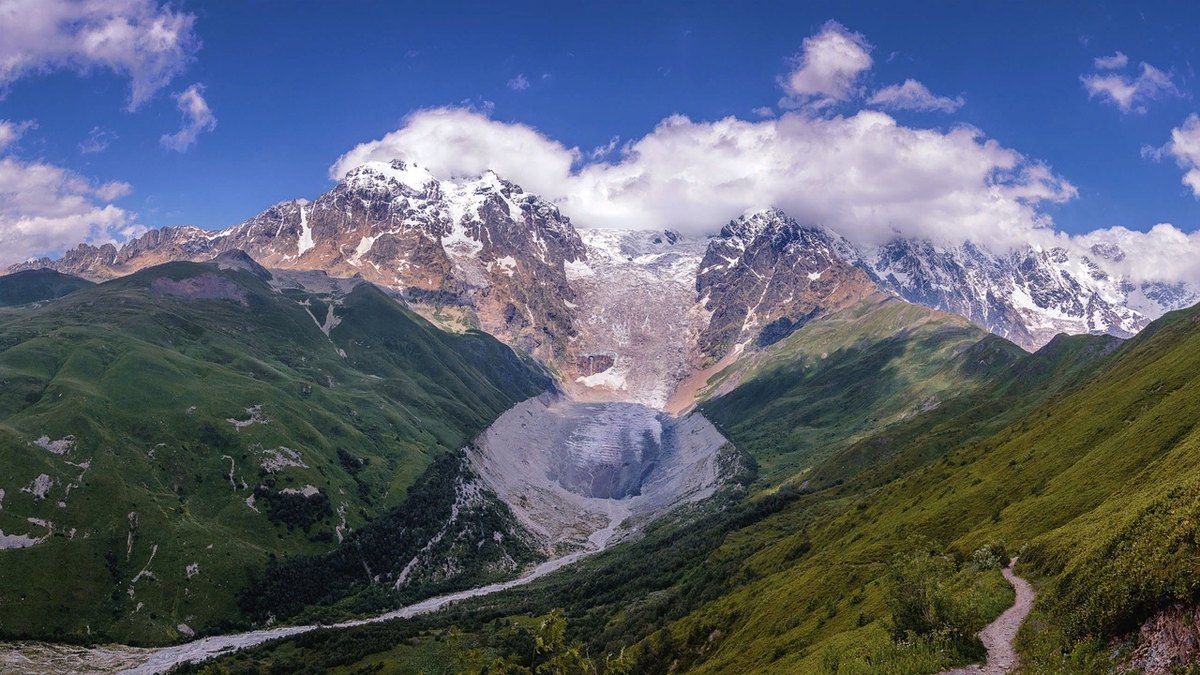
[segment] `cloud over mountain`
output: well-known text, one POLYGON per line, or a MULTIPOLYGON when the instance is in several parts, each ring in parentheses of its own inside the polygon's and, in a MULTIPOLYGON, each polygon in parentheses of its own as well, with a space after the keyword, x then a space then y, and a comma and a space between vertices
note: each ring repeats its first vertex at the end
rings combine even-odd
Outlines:
POLYGON ((97 244, 139 233, 145 229, 132 225, 133 214, 108 202, 128 194, 132 189, 127 183, 111 182, 96 186, 84 178, 66 169, 42 162, 28 162, 12 157, 0 159, 0 241, 5 242, 4 261, 15 261, 52 251, 62 251, 82 241, 97 244))

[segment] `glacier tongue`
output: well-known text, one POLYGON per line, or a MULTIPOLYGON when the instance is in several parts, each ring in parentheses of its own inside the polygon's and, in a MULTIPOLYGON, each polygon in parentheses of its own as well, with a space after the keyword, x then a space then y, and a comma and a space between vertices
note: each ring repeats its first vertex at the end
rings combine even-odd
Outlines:
POLYGON ((573 308, 578 334, 571 341, 569 360, 575 371, 565 385, 570 393, 581 400, 606 401, 628 401, 661 410, 678 382, 685 378, 698 362, 697 338, 709 319, 696 298, 696 272, 707 247, 707 240, 683 238, 675 232, 582 229, 578 230, 587 250, 587 263, 573 262, 567 268, 568 278, 578 294, 573 308))
POLYGON ((504 414, 467 448, 470 465, 488 487, 507 503, 523 526, 538 537, 551 555, 581 548, 594 550, 632 533, 643 519, 650 520, 681 504, 707 498, 725 479, 717 456, 728 441, 699 413, 680 419, 635 403, 584 403, 548 394, 522 402, 504 414))

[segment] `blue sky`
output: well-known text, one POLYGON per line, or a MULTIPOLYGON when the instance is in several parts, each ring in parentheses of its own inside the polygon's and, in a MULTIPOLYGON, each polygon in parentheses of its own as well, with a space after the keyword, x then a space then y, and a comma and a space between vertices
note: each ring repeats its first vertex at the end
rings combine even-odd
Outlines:
MULTIPOLYGON (((2 74, 7 93, 0 105, 0 119, 25 130, 0 150, 20 167, 51 166, 96 185, 127 184, 126 188, 83 196, 99 209, 113 193, 125 228, 188 224, 217 229, 239 222, 284 199, 315 196, 333 186, 329 168, 346 152, 404 127, 415 112, 448 106, 469 109, 499 125, 514 123, 530 127, 551 143, 581 150, 573 170, 591 161, 589 151, 619 137, 619 145, 645 138, 672 114, 705 124, 731 116, 757 124, 759 108, 821 120, 856 115, 880 89, 915 79, 936 96, 963 100, 954 112, 880 108, 903 128, 947 133, 963 123, 1030 162, 1046 168, 1076 191, 1033 204, 1033 217, 1050 216, 1059 231, 1077 235, 1118 226, 1140 231, 1167 222, 1188 233, 1198 229, 1196 193, 1182 182, 1189 160, 1185 145, 1162 149, 1196 109, 1195 45, 1200 43, 1200 10, 1185 3, 920 3, 918 10, 892 3, 584 3, 184 2, 165 6, 155 0, 121 0, 87 19, 102 23, 126 11, 138 25, 167 16, 196 41, 139 81, 136 47, 128 57, 70 54, 71 45, 41 56, 38 44, 0 48, 27 51, 30 67, 2 74), (852 78, 854 93, 824 106, 820 94, 779 105, 805 40, 822 34, 833 20, 868 48, 872 65, 852 78), (1169 81, 1125 110, 1110 95, 1090 95, 1081 78, 1115 73, 1135 85, 1144 61, 1169 81), (193 86, 216 122, 202 123, 182 152, 162 140, 182 127, 179 95, 193 86), (1113 71, 1096 67, 1095 58, 1126 54, 1129 64, 1113 71), (151 93, 131 111, 131 86, 151 80, 151 93), (93 129, 97 135, 99 151, 80 152, 93 129), (522 76, 527 88, 508 86, 522 76)), ((15 243, 29 232, 2 224, 40 206, 18 204, 0 189, 0 239, 15 243)), ((75 231, 64 227, 58 239, 50 235, 13 249, 62 246, 75 231)), ((60 19, 93 3, 46 0, 41 9, 63 4, 60 19)), ((722 203, 699 229, 719 227, 728 205, 722 203)), ((0 33, 26 30, 20 11, 0 33)), ((96 242, 119 229, 102 227, 90 234, 96 242)), ((619 151, 595 161, 620 163, 619 151)), ((588 219, 566 209, 581 226, 588 219)))

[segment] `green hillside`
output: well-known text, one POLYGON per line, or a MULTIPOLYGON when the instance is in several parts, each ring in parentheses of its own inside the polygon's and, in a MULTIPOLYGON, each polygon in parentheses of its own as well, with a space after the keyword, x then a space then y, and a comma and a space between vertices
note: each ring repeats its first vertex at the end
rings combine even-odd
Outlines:
POLYGON ((1004 340, 990 339, 978 346, 989 334, 956 315, 940 312, 880 294, 807 325, 768 349, 743 358, 709 380, 710 399, 700 406, 701 411, 760 464, 764 478, 773 483, 798 475, 808 479, 807 469, 822 458, 879 429, 941 406, 944 401, 974 390, 994 372, 1013 363, 1026 353, 1004 340))
POLYGON ((94 285, 93 282, 49 269, 37 269, 17 272, 0 277, 0 307, 20 305, 59 298, 75 291, 94 285))
POLYGON ((287 658, 322 673, 325 667, 385 667, 384 672, 461 672, 456 662, 428 666, 452 623, 467 633, 459 654, 506 657, 532 668, 542 656, 520 657, 520 645, 538 626, 527 617, 545 617, 554 607, 565 607, 568 641, 579 640, 597 662, 624 651, 638 673, 930 673, 982 658, 974 633, 1012 602, 1012 591, 995 570, 1001 558, 1020 553, 1019 573, 1033 580, 1040 596, 1018 640, 1028 672, 1115 672, 1122 648, 1107 648, 1165 605, 1200 602, 1194 570, 1200 562, 1200 430, 1200 308, 1168 314, 1127 343, 1103 336, 1059 337, 1036 354, 1016 355, 1005 342, 989 336, 953 356, 944 367, 979 376, 972 387, 938 407, 895 422, 812 464, 806 489, 789 480, 778 490, 741 497, 736 486, 698 507, 651 526, 642 539, 624 544, 526 588, 475 601, 416 627, 402 622, 335 633, 310 642, 288 641, 222 663, 235 672, 259 672, 287 658))
POLYGON ((544 390, 550 381, 502 344, 481 332, 447 335, 369 284, 311 292, 296 284, 278 291, 256 272, 172 262, 82 290, 36 308, 0 310, 0 543, 0 632, 7 635, 162 643, 194 631, 241 625, 236 595, 272 558, 330 551, 340 539, 405 502, 408 488, 438 456, 456 450, 514 403, 544 390))
MULTIPOLYGON (((789 509, 726 537, 724 551, 754 550, 740 562, 739 573, 754 579, 671 625, 672 644, 720 628, 723 639, 698 653, 676 655, 696 661, 695 672, 819 672, 838 662, 837 672, 933 672, 952 664, 943 645, 917 642, 901 649, 887 636, 896 569, 932 550, 958 561, 958 575, 970 572, 972 553, 989 542, 1001 542, 1008 552, 1022 552, 1019 570, 1040 584, 1034 620, 1024 627, 1020 643, 1033 672, 1106 672, 1099 646, 1138 627, 1154 610, 1175 602, 1196 603, 1197 524, 1200 435, 1194 428, 1200 404, 1200 308, 1168 315, 1120 348, 1104 337, 1061 338, 995 377, 985 396, 978 391, 955 416, 931 410, 911 422, 904 442, 891 439, 892 430, 868 442, 892 446, 891 469, 845 472, 846 456, 834 456, 813 470, 815 474, 843 472, 844 483, 801 498, 789 509), (995 430, 992 405, 1023 411, 995 430), (794 555, 798 540, 805 541, 802 555, 794 555)), ((988 607, 985 574, 973 591, 946 581, 947 593, 968 608, 988 607)), ((1000 604, 967 624, 973 629, 1004 606, 1000 604)), ((883 452, 866 461, 883 469, 883 452)))

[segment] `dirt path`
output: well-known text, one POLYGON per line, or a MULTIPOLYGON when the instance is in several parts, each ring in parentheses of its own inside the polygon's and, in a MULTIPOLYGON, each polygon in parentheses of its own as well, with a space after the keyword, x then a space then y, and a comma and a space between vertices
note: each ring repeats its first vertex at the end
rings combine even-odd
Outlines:
POLYGON ((1019 660, 1012 644, 1021 625, 1031 609, 1035 595, 1029 583, 1013 574, 1012 567, 1016 562, 1015 557, 1010 566, 1003 569, 1002 574, 1016 590, 1016 598, 1014 604, 995 621, 983 629, 979 635, 988 652, 987 662, 984 666, 974 665, 941 673, 940 675, 999 675, 1010 671, 1015 668, 1019 660))

